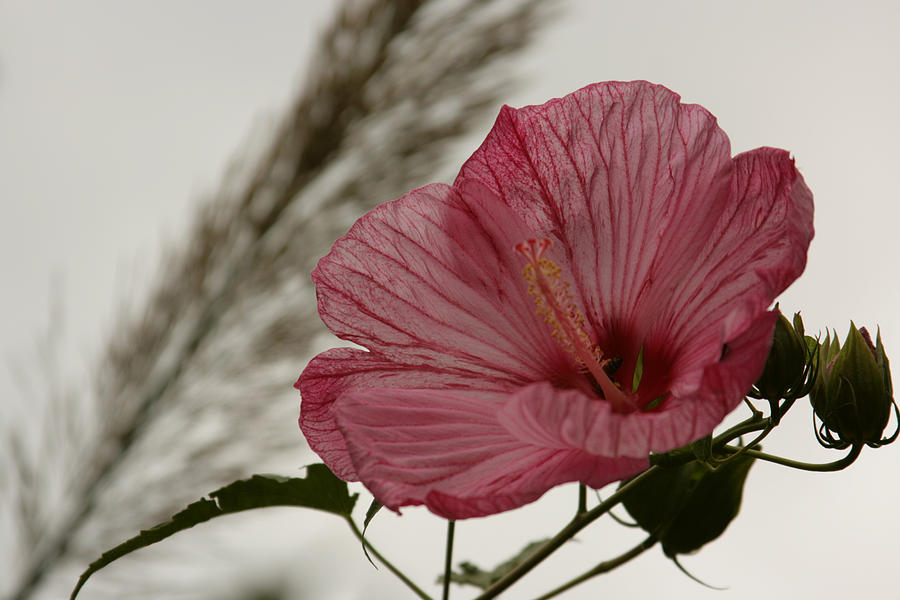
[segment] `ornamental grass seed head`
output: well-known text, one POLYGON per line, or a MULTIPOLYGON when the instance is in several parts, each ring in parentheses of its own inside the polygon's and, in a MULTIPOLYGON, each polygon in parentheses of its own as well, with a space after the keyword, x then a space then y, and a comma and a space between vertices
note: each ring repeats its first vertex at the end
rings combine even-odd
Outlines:
POLYGON ((465 163, 453 185, 431 184, 365 214, 313 270, 320 316, 334 334, 363 348, 335 348, 313 358, 296 383, 302 395, 300 426, 314 452, 343 480, 361 480, 380 502, 391 509, 422 504, 451 520, 486 515, 528 504, 559 483, 579 481, 596 488, 646 469, 649 453, 673 450, 706 435, 741 401, 764 367, 778 315, 769 309, 775 297, 802 273, 813 232, 813 197, 786 151, 765 147, 732 157, 729 141, 710 113, 661 86, 639 81, 597 83, 542 105, 502 109, 487 139, 465 163))

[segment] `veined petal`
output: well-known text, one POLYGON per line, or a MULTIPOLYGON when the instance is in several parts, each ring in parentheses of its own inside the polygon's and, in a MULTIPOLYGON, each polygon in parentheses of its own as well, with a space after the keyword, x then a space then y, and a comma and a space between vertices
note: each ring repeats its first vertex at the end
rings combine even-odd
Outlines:
POLYGON ((485 187, 474 184, 468 191, 474 198, 464 202, 458 189, 435 183, 379 207, 361 218, 345 236, 339 239, 313 272, 321 317, 332 332, 400 364, 423 365, 466 373, 473 378, 504 379, 512 386, 554 375, 562 352, 550 340, 538 319, 521 274, 521 260, 515 261, 512 243, 496 237, 506 229, 524 226, 485 187), (514 218, 505 222, 498 215, 478 208, 493 202, 514 218))
POLYGON ((568 265, 603 351, 625 358, 623 372, 632 372, 642 338, 709 235, 726 204, 731 166, 729 141, 712 116, 700 106, 679 104, 679 96, 663 87, 643 82, 611 82, 591 85, 560 99, 520 109, 504 108, 485 142, 462 167, 460 178, 479 179, 522 216, 533 230, 555 237, 568 252, 568 265))
POLYGON ((344 438, 338 427, 334 411, 334 402, 345 393, 372 388, 422 388, 500 390, 509 385, 504 379, 476 378, 464 371, 427 364, 414 366, 397 363, 371 352, 354 348, 334 348, 321 353, 312 359, 295 384, 302 397, 299 425, 310 446, 323 460, 335 474, 344 479, 354 481, 359 479, 351 461, 344 438))
POLYGON ((627 461, 643 461, 644 467, 650 451, 667 451, 693 441, 709 432, 713 428, 704 429, 696 417, 696 408, 686 403, 668 402, 664 410, 652 412, 639 411, 625 414, 613 411, 611 406, 578 390, 554 388, 545 382, 524 387, 511 397, 500 413, 500 420, 510 433, 522 441, 560 449, 582 450, 594 456, 627 461))
MULTIPOLYGON (((665 312, 657 322, 646 343, 645 366, 664 365, 681 379, 672 382, 675 393, 686 394, 695 389, 706 366, 718 360, 726 343, 730 352, 736 350, 734 341, 804 269, 808 247, 813 236, 812 195, 786 151, 762 148, 736 156, 730 199, 725 211, 703 250, 691 264, 693 269, 672 294, 665 312)), ((757 372, 747 384, 752 384, 757 372)))
POLYGON ((739 405, 754 382, 762 371, 772 343, 772 334, 777 317, 775 311, 766 311, 760 315, 739 335, 731 339, 723 359, 706 367, 698 391, 689 398, 682 399, 684 404, 690 404, 693 408, 696 427, 709 433, 722 419, 739 405))
POLYGON ((361 480, 380 502, 395 510, 402 506, 423 504, 438 515, 453 519, 476 517, 512 509, 535 500, 554 485, 569 481, 583 480, 595 485, 601 485, 635 473, 646 466, 646 460, 616 461, 591 456, 579 450, 554 448, 516 438, 498 421, 497 414, 508 396, 501 393, 377 388, 345 394, 335 405, 338 422, 346 439, 351 459, 361 480))

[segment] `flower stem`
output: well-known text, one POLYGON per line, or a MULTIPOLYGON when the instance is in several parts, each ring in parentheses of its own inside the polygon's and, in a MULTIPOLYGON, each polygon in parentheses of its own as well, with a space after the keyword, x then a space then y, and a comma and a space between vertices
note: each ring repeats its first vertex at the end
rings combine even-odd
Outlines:
POLYGON ((730 428, 719 435, 714 437, 712 444, 714 449, 742 436, 746 434, 767 430, 773 427, 770 418, 761 418, 754 416, 730 428))
MULTIPOLYGON (((769 418, 759 418, 758 413, 713 438, 711 444, 713 452, 720 451, 730 442, 747 434, 762 431, 763 433, 754 443, 765 437, 774 426, 769 418)), ((660 454, 651 454, 649 458, 651 465, 660 465, 664 467, 672 467, 685 464, 697 458, 690 445, 669 452, 660 454)))
POLYGON ((854 462, 860 454, 862 449, 862 444, 854 444, 847 455, 841 459, 830 463, 818 464, 801 462, 774 455, 767 454, 759 451, 744 447, 740 448, 732 446, 724 446, 723 450, 734 453, 740 452, 757 459, 766 461, 797 469, 816 472, 826 472, 842 470, 854 462))
POLYGON ((377 550, 362 534, 351 517, 348 514, 345 519, 350 527, 354 534, 367 549, 383 564, 422 600, 434 600, 416 585, 404 574, 383 556, 377 550))
POLYGON ((578 504, 577 515, 581 515, 587 511, 587 492, 585 484, 579 482, 578 495, 578 504))
POLYGON ((507 573, 500 579, 490 586, 474 600, 488 600, 496 597, 540 563, 585 527, 617 505, 627 491, 661 468, 654 465, 638 475, 618 489, 612 496, 587 512, 577 515, 551 539, 546 542, 525 560, 507 573))
POLYGON ((536 600, 548 600, 596 576, 610 571, 622 565, 635 558, 654 545, 657 541, 654 536, 649 536, 639 544, 622 554, 612 559, 600 563, 591 569, 566 583, 535 599, 536 600))
POLYGON ((449 600, 451 577, 453 544, 454 542, 455 520, 448 520, 444 570, 443 589, 442 600, 449 600))

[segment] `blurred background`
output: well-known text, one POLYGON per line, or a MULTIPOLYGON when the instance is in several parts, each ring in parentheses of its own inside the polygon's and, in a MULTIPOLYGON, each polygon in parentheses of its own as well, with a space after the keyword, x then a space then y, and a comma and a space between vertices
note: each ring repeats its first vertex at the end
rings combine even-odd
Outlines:
MULTIPOLYGON (((58 598, 67 595, 81 570, 102 551, 232 480, 260 471, 299 476, 301 466, 316 461, 297 429, 299 398, 291 386, 310 356, 335 343, 318 323, 308 274, 318 257, 368 208, 430 181, 448 181, 487 132, 500 106, 540 103, 595 81, 645 79, 665 85, 716 114, 736 153, 765 145, 789 149, 816 198, 816 231, 806 272, 780 299, 785 313, 801 310, 808 330, 880 325, 889 356, 900 356, 898 197, 900 4, 890 1, 593 1, 462 0, 338 2, 152 2, 0 0, 0 235, 2 354, 0 377, 0 598, 58 598)), ((749 474, 741 513, 722 537, 681 562, 696 576, 728 591, 710 591, 684 576, 658 549, 562 597, 778 599, 891 596, 896 585, 894 544, 900 529, 897 447, 864 451, 858 463, 838 474, 811 474, 758 463, 749 474)), ((301 509, 270 509, 215 520, 119 561, 93 577, 82 598, 404 598, 410 595, 385 569, 375 571, 340 518, 301 509)), ((491 568, 531 541, 552 535, 571 515, 577 490, 563 485, 532 505, 495 517, 457 523, 455 557, 491 568)), ((382 512, 368 529, 371 541, 431 594, 442 566, 444 523, 420 508, 397 516, 382 512)), ((643 535, 603 518, 503 597, 529 599, 638 543, 643 535)), ((811 410, 800 401, 766 443, 768 451, 814 462, 835 460, 813 440, 811 410)), ((475 589, 456 588, 453 598, 475 597, 475 589)))

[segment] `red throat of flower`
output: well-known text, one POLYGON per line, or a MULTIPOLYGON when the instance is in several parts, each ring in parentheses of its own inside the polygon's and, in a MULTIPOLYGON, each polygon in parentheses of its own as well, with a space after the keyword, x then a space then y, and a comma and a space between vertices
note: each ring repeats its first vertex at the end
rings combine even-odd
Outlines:
POLYGON ((585 329, 584 316, 575 303, 570 287, 570 282, 563 278, 561 268, 543 255, 553 242, 547 238, 525 240, 515 246, 515 251, 523 256, 527 262, 522 271, 522 276, 529 285, 527 293, 532 296, 539 315, 552 330, 552 336, 567 352, 573 355, 578 365, 590 373, 605 398, 616 412, 626 413, 636 410, 637 406, 632 398, 611 380, 604 367, 612 359, 604 359, 602 351, 593 343, 585 329))

